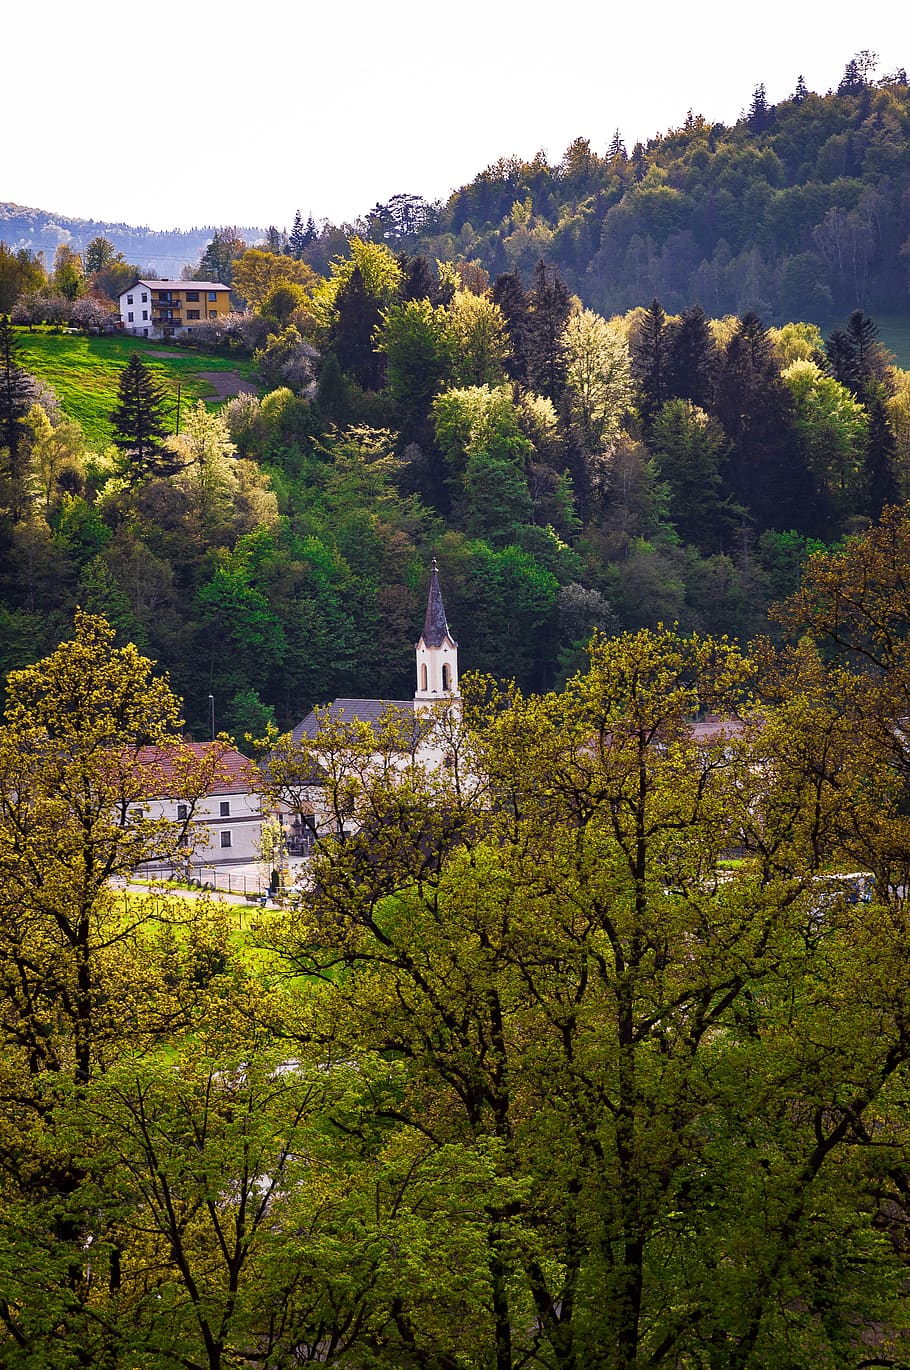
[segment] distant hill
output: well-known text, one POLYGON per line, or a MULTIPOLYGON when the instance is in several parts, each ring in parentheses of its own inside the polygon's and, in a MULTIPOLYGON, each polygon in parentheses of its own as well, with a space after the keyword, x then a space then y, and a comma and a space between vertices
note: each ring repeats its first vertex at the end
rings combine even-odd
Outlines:
MULTIPOLYGON (((80 252, 94 237, 101 235, 109 239, 128 261, 144 270, 153 269, 161 278, 178 277, 184 265, 196 263, 215 232, 215 226, 209 225, 187 230, 157 230, 125 224, 72 217, 9 202, 0 202, 0 240, 15 250, 25 248, 45 254, 48 266, 52 265, 55 251, 61 242, 80 252)), ((241 227, 238 233, 251 243, 261 240, 266 233, 258 227, 241 227)))

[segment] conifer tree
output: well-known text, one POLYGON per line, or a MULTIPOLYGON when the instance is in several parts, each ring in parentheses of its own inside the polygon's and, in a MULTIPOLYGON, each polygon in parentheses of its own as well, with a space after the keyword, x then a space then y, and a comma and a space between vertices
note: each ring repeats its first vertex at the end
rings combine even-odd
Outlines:
POLYGON ((169 428, 165 418, 167 395, 139 355, 134 353, 120 377, 117 406, 110 416, 115 430, 114 443, 127 457, 129 485, 135 486, 152 477, 173 474, 178 465, 161 440, 168 436, 169 428))
POLYGON ((855 394, 857 382, 856 356, 853 341, 844 329, 834 329, 825 342, 825 350, 827 369, 832 378, 846 386, 855 394))
POLYGON ((754 133, 761 133, 767 130, 771 124, 773 111, 767 102, 766 89, 764 83, 760 83, 754 90, 747 117, 750 128, 754 133))
POLYGON ((9 316, 0 316, 0 447, 7 447, 9 472, 15 483, 19 473, 18 456, 24 421, 30 402, 30 388, 28 375, 18 362, 16 352, 16 340, 9 316))
POLYGON ((356 266, 346 283, 338 291, 335 302, 337 315, 331 338, 331 346, 343 371, 354 379, 363 389, 376 391, 380 388, 384 372, 384 359, 374 350, 373 338, 381 318, 381 300, 367 290, 360 267, 356 266))
POLYGON ((292 230, 288 238, 287 248, 289 255, 297 260, 301 259, 307 240, 300 210, 298 209, 295 213, 292 230))
POLYGON ((899 504, 900 496, 894 471, 894 458, 896 450, 896 443, 885 406, 880 397, 876 396, 867 406, 869 421, 865 455, 866 475, 866 511, 873 520, 878 520, 886 506, 899 504))
POLYGON ((676 398, 687 399, 700 408, 709 412, 713 406, 717 380, 719 360, 718 352, 706 315, 700 305, 694 305, 682 313, 678 322, 669 329, 669 352, 666 377, 668 394, 676 398))
POLYGON ((858 400, 866 401, 884 377, 886 359, 877 338, 878 326, 860 307, 851 312, 845 329, 833 331, 826 342, 826 354, 829 373, 837 380, 848 387, 858 400))
POLYGON ((400 298, 405 301, 409 300, 428 299, 434 304, 440 303, 437 297, 437 285, 426 257, 421 254, 413 256, 403 252, 398 257, 404 273, 400 288, 400 298))
POLYGON ((667 368, 669 357, 669 335, 665 313, 659 301, 655 298, 645 313, 639 334, 632 350, 633 373, 639 384, 641 395, 639 410, 646 431, 668 397, 667 380, 667 368))
POLYGON ((847 325, 846 334, 852 345, 855 358, 856 380, 856 398, 863 399, 868 395, 872 384, 877 380, 880 367, 880 346, 877 342, 878 328, 872 319, 859 307, 850 313, 847 325))
POLYGON ((733 498, 743 505, 759 527, 815 532, 812 522, 816 505, 815 492, 793 419, 792 399, 782 380, 768 335, 760 318, 752 310, 743 316, 728 345, 721 366, 716 409, 730 443, 726 476, 733 498))
POLYGON ((607 158, 610 159, 618 158, 624 161, 628 160, 628 156, 626 148, 618 127, 617 127, 607 151, 607 158))
POLYGON ((533 284, 528 296, 528 332, 527 339, 528 381, 530 388, 557 401, 565 388, 565 354, 562 339, 571 308, 570 294, 556 267, 548 266, 541 258, 535 268, 533 284))
POLYGON ((494 282, 492 293, 493 302, 499 307, 505 319, 510 341, 510 353, 505 362, 505 370, 510 379, 526 385, 528 380, 528 335, 529 329, 528 300, 519 275, 510 272, 499 275, 494 282))

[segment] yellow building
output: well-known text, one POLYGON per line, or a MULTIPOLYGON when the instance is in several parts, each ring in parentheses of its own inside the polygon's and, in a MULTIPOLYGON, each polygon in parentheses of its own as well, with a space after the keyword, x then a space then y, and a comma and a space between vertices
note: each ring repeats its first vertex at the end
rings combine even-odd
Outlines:
POLYGON ((195 328, 224 316, 230 312, 230 288, 218 282, 179 280, 138 280, 120 295, 120 313, 124 330, 137 336, 158 337, 189 333, 195 328))

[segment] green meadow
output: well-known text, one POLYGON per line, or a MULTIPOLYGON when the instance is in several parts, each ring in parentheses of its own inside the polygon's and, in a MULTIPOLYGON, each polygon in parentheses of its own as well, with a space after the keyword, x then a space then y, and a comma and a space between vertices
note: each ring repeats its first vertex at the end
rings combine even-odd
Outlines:
POLYGON ((18 329, 19 359, 25 369, 53 387, 66 413, 82 425, 89 447, 101 451, 113 440, 109 416, 117 401, 119 377, 131 355, 137 352, 154 371, 158 380, 173 399, 173 421, 176 428, 178 391, 182 408, 201 399, 213 405, 221 402, 218 386, 211 377, 221 377, 229 389, 236 378, 255 385, 255 374, 250 360, 210 355, 158 341, 122 336, 85 336, 47 331, 18 329))

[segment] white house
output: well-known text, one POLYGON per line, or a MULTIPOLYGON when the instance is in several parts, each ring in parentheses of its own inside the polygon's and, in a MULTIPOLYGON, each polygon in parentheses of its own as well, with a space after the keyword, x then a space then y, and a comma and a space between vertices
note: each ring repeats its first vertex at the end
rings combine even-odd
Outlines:
POLYGON ((142 806, 143 816, 188 823, 187 846, 191 851, 189 866, 220 866, 255 861, 259 858, 260 840, 264 815, 261 796, 255 787, 257 774, 253 763, 235 749, 222 750, 218 743, 181 743, 180 750, 201 759, 217 748, 217 775, 202 798, 193 805, 188 796, 180 793, 180 769, 167 749, 152 747, 140 749, 138 763, 147 765, 155 780, 155 794, 150 794, 142 806))
POLYGON ((186 335, 196 328, 230 313, 230 289, 222 283, 205 281, 138 279, 119 296, 120 315, 124 331, 138 336, 151 337, 186 335))

